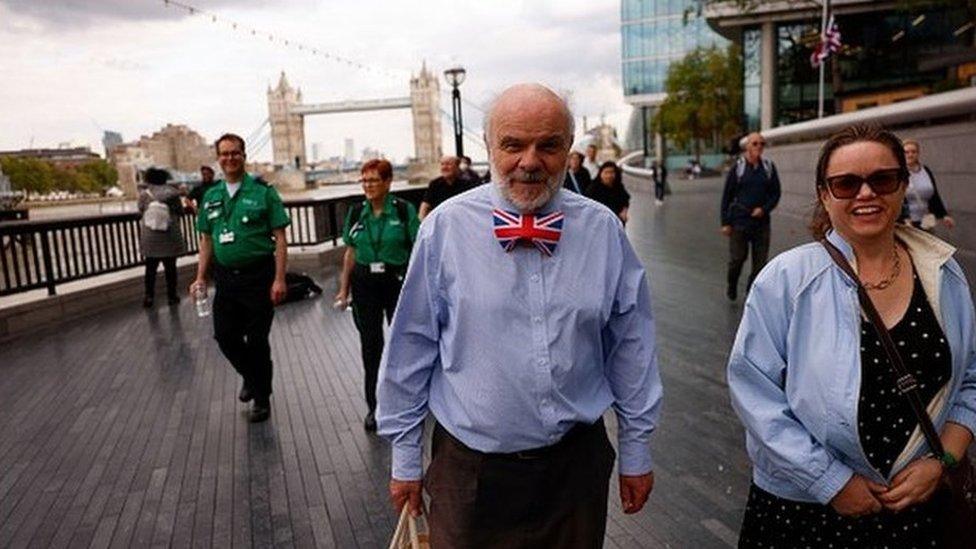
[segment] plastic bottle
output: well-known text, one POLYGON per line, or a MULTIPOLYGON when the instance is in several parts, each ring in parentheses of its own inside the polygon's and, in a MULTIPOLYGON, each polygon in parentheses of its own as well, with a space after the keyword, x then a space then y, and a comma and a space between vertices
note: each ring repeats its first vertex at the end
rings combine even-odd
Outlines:
POLYGON ((211 303, 208 297, 207 285, 198 283, 193 286, 193 295, 196 311, 198 317, 208 317, 211 313, 211 303))

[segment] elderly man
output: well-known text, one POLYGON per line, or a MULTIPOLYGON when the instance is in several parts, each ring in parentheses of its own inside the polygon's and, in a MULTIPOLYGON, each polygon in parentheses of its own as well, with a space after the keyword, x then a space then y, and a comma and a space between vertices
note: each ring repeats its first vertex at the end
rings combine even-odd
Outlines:
POLYGON ((745 152, 738 159, 734 167, 727 174, 720 206, 721 232, 730 240, 730 255, 727 274, 727 298, 732 301, 737 300, 739 279, 745 260, 751 251, 752 267, 747 283, 747 292, 753 281, 767 261, 770 242, 770 214, 780 200, 781 188, 775 165, 762 156, 766 141, 759 132, 747 135, 745 152))
POLYGON ((463 177, 459 157, 447 156, 440 161, 440 176, 431 181, 420 204, 419 217, 422 220, 435 208, 446 200, 471 188, 471 184, 463 177))
POLYGON ((601 417, 612 406, 617 418, 621 501, 625 513, 641 510, 654 484, 649 439, 655 427, 662 393, 656 357, 647 278, 627 239, 620 222, 606 207, 562 189, 573 132, 573 118, 565 103, 547 87, 525 83, 505 90, 489 111, 485 133, 493 183, 473 189, 439 208, 422 224, 391 329, 390 341, 380 372, 378 420, 380 433, 393 441, 391 499, 398 510, 404 505, 419 514, 423 486, 431 497, 429 522, 433 547, 600 547, 605 531, 608 489, 615 456, 601 417), (422 430, 428 412, 433 416, 432 460, 424 477, 422 467, 422 430))

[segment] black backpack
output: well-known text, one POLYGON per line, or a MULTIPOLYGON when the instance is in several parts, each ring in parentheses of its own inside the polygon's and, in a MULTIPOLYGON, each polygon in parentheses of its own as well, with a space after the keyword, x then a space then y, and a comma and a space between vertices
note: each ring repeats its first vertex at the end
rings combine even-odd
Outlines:
POLYGON ((287 272, 286 279, 287 292, 283 303, 287 303, 302 300, 314 294, 317 295, 322 293, 323 289, 315 283, 313 279, 303 273, 302 274, 287 272))
MULTIPOLYGON (((409 213, 407 203, 403 200, 393 196, 392 200, 397 212, 397 215, 404 233, 404 241, 407 242, 407 248, 408 252, 412 250, 414 242, 410 235, 409 224, 409 213)), ((364 201, 353 206, 350 211, 350 220, 354 223, 359 220, 365 207, 366 202, 364 201)))

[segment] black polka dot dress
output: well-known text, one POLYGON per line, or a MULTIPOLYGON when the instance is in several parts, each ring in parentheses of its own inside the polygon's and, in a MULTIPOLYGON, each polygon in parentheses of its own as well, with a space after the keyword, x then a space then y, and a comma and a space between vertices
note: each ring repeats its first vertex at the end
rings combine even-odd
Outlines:
MULTIPOLYGON (((856 518, 841 517, 828 505, 793 501, 775 496, 752 484, 739 541, 739 548, 825 548, 890 549, 939 547, 938 507, 931 501, 911 507, 897 514, 887 512, 856 518)), ((858 407, 858 432, 863 450, 872 466, 887 477, 918 423, 906 398, 895 391, 893 377, 882 344, 870 322, 862 319, 861 330, 862 377, 858 407)), ((911 302, 904 316, 890 331, 906 366, 917 378, 924 402, 929 402, 951 377, 950 349, 916 275, 911 302)))

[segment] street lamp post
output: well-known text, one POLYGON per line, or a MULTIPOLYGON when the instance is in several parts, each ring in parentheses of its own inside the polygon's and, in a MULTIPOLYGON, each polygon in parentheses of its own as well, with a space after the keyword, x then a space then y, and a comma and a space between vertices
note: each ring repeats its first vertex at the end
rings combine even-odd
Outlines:
POLYGON ((456 156, 460 157, 463 156, 463 131, 461 107, 461 99, 459 87, 465 79, 466 72, 463 67, 458 66, 444 71, 445 78, 452 89, 452 103, 453 127, 455 142, 456 156))

